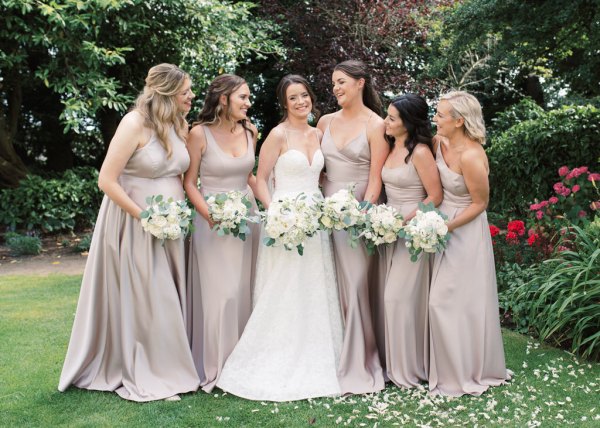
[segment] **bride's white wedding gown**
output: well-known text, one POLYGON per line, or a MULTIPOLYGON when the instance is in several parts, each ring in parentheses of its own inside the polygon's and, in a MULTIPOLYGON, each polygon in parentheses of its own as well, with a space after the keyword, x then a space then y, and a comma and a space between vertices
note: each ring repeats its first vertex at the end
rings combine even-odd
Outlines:
MULTIPOLYGON (((305 243, 304 256, 298 255, 296 251, 287 251, 281 247, 267 247, 261 244, 258 254, 253 302, 254 308, 240 340, 226 362, 217 384, 223 390, 243 398, 255 400, 287 401, 340 394, 337 371, 343 336, 343 329, 331 247, 329 237, 324 233, 320 232, 305 243)), ((274 168, 275 182, 274 200, 282 196, 296 195, 302 192, 308 195, 319 193, 318 182, 324 159, 320 149, 315 153, 310 164, 303 152, 289 148, 278 160, 274 168)))

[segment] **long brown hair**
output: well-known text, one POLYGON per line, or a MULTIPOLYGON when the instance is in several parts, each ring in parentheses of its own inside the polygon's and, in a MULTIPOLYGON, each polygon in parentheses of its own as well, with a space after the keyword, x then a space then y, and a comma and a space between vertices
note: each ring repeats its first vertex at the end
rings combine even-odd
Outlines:
POLYGON ((315 95, 305 78, 296 74, 288 74, 281 79, 277 87, 276 92, 279 105, 282 112, 282 117, 279 123, 284 122, 288 117, 286 92, 288 87, 293 84, 302 84, 308 93, 312 103, 311 113, 315 116, 315 121, 319 119, 320 112, 316 107, 316 102, 317 100, 315 95))
POLYGON ((371 75, 368 71, 366 64, 364 62, 357 60, 347 60, 336 65, 333 71, 340 71, 349 76, 357 80, 363 78, 365 82, 362 95, 363 103, 370 109, 381 116, 383 109, 381 100, 374 87, 371 75))
POLYGON ((133 109, 141 113, 145 119, 145 126, 154 130, 160 143, 167 152, 167 158, 171 158, 172 150, 168 136, 169 129, 173 126, 177 135, 185 142, 188 125, 183 114, 178 109, 175 96, 179 94, 187 79, 189 80, 189 75, 174 64, 163 63, 150 68, 145 81, 145 85, 143 90, 137 98, 133 109))
MULTIPOLYGON (((215 78, 209 86, 207 92, 202 109, 199 114, 196 122, 193 123, 193 126, 200 125, 219 125, 221 122, 221 115, 223 108, 220 102, 220 98, 223 94, 229 100, 232 93, 239 89, 243 85, 247 83, 242 77, 232 74, 222 74, 215 78)), ((250 131, 253 136, 254 132, 249 128, 247 119, 239 120, 239 122, 245 130, 250 131)), ((231 121, 231 107, 229 101, 225 111, 225 118, 231 121)))

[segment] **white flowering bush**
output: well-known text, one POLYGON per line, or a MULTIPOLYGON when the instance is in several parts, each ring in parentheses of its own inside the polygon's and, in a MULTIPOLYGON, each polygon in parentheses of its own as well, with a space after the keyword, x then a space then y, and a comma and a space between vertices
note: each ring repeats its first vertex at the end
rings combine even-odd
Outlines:
POLYGON ((415 216, 405 226, 400 233, 400 237, 405 238, 405 244, 408 249, 413 262, 417 261, 418 256, 421 252, 432 253, 439 252, 447 247, 447 243, 450 238, 447 225, 447 216, 440 211, 436 209, 432 203, 425 205, 420 203, 415 216))
POLYGON ((286 197, 272 201, 266 213, 261 213, 265 224, 265 233, 264 244, 268 246, 282 246, 287 250, 291 250, 296 249, 301 256, 303 254, 305 239, 314 236, 319 229, 319 217, 318 204, 308 200, 307 194, 302 193, 295 197, 286 197))
POLYGON ((332 195, 324 199, 319 206, 319 223, 320 229, 330 233, 333 231, 346 230, 349 234, 350 243, 356 242, 356 238, 359 233, 359 228, 365 221, 365 214, 362 210, 359 202, 354 195, 351 189, 341 189, 332 195))
POLYGON ((145 199, 149 206, 140 214, 141 220, 141 224, 144 230, 164 242, 165 239, 175 240, 185 236, 192 231, 192 220, 196 212, 190 208, 185 201, 181 200, 176 201, 171 198, 165 201, 162 195, 155 195, 145 199))
POLYGON ((383 204, 378 205, 370 205, 366 211, 365 222, 361 229, 359 236, 364 239, 365 245, 369 254, 373 254, 377 246, 383 244, 390 244, 396 241, 403 226, 403 218, 394 207, 383 204))
POLYGON ((219 236, 229 235, 230 234, 244 241, 251 231, 247 223, 254 223, 259 221, 257 217, 250 214, 252 204, 245 193, 238 191, 231 191, 224 193, 211 194, 206 197, 210 216, 215 223, 212 230, 216 231, 219 236))

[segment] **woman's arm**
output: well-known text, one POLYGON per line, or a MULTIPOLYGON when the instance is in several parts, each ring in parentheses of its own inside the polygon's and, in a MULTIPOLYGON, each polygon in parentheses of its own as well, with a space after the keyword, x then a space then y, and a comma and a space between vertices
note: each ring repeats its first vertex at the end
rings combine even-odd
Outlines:
POLYGON ((472 201, 468 207, 452 220, 448 224, 449 232, 471 221, 484 211, 487 207, 489 200, 489 186, 487 165, 485 153, 482 148, 471 148, 462 153, 460 164, 465 183, 471 197, 472 201))
POLYGON ((204 197, 197 186, 197 182, 200 170, 202 156, 206 149, 206 138, 202 126, 194 126, 190 132, 187 141, 187 147, 190 158, 190 164, 188 169, 185 173, 183 183, 185 191, 196 210, 209 224, 212 229, 213 223, 210 217, 208 206, 204 197))
POLYGON ((279 157, 282 153, 284 142, 285 141, 284 137, 278 128, 274 128, 263 143, 260 150, 257 174, 256 175, 256 198, 260 200, 264 207, 268 209, 271 201, 271 197, 268 186, 268 181, 270 176, 279 157))
POLYGON ((363 200, 373 203, 377 202, 381 192, 382 184, 381 172, 390 150, 389 146, 384 137, 385 133, 385 126, 383 120, 377 116, 377 119, 367 132, 367 136, 370 148, 371 158, 368 183, 363 200))
POLYGON ((125 211, 129 214, 138 219, 143 209, 136 204, 127 194, 117 180, 136 149, 146 143, 145 138, 148 134, 144 127, 144 119, 139 113, 134 111, 125 115, 119 124, 114 136, 111 141, 105 158, 99 173, 98 186, 109 198, 125 211))
MULTIPOLYGON (((423 144, 418 144, 414 149, 412 155, 412 162, 417 172, 427 194, 427 196, 423 201, 424 205, 432 202, 437 207, 441 202, 443 197, 443 193, 438 169, 431 150, 423 144)), ((416 209, 404 218, 406 222, 415 216, 417 209, 416 209)))

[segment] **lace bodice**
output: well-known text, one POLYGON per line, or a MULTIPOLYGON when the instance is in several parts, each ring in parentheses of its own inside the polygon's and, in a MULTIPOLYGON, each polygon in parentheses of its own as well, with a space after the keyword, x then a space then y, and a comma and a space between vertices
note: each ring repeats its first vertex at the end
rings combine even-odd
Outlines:
POLYGON ((298 150, 294 149, 288 149, 285 153, 280 156, 274 168, 275 187, 273 196, 276 197, 285 195, 296 194, 303 192, 309 194, 319 192, 319 179, 320 173, 324 165, 324 158, 320 149, 316 151, 310 164, 305 154, 298 150))

